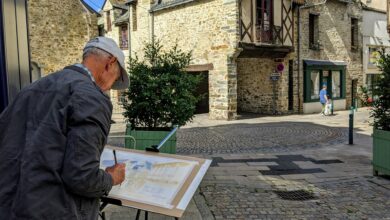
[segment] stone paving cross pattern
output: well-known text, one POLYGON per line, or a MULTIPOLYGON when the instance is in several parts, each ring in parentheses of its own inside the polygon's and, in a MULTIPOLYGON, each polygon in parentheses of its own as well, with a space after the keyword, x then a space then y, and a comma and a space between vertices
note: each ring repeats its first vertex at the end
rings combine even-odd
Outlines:
POLYGON ((212 162, 211 167, 214 167, 221 163, 246 163, 250 165, 255 165, 262 162, 274 162, 278 165, 272 165, 266 166, 271 170, 259 170, 260 173, 264 175, 277 175, 300 174, 304 174, 317 173, 326 172, 322 169, 318 168, 313 168, 303 169, 294 163, 294 161, 310 161, 316 164, 322 164, 343 163, 339 159, 318 160, 311 158, 304 157, 303 155, 276 155, 277 158, 268 158, 246 159, 224 159, 221 157, 212 157, 212 162))

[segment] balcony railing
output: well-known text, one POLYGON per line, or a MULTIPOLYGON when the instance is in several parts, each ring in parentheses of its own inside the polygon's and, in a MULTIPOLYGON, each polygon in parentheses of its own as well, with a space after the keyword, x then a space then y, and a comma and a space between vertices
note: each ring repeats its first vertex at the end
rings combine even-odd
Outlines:
POLYGON ((256 34, 255 43, 272 44, 278 45, 282 45, 283 40, 282 39, 281 27, 280 26, 260 25, 256 25, 256 34))

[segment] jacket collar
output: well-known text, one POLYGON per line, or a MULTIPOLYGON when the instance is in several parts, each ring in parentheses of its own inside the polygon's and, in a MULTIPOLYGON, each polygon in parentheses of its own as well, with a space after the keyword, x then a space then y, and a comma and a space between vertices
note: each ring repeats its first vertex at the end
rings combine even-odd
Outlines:
POLYGON ((88 71, 81 67, 77 65, 70 65, 72 66, 68 66, 63 69, 69 69, 80 73, 88 78, 95 86, 99 91, 107 97, 109 98, 109 97, 106 93, 102 91, 100 87, 96 84, 94 80, 92 80, 88 72, 88 71))

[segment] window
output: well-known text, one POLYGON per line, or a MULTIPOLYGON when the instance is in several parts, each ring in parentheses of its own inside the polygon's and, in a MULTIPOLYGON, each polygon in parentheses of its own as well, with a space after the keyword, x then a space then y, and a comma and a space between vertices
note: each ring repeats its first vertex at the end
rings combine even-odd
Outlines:
POLYGON ((380 48, 374 48, 370 47, 369 50, 368 69, 369 68, 377 68, 377 61, 379 60, 380 54, 380 48))
POLYGON ((331 65, 311 65, 311 61, 305 61, 304 86, 304 103, 313 102, 319 102, 319 94, 321 89, 324 84, 327 85, 327 94, 333 99, 345 99, 345 91, 346 87, 345 74, 345 65, 335 65, 328 62, 323 62, 331 65), (311 66, 306 66, 308 64, 311 66))
POLYGON ((127 24, 120 26, 120 30, 119 28, 120 34, 119 32, 120 48, 123 50, 128 50, 128 28, 127 24))
POLYGON ((256 18, 257 40, 261 42, 268 42, 268 43, 272 41, 272 37, 273 15, 272 10, 273 12, 273 0, 257 0, 256 3, 256 18))
POLYGON ((351 48, 352 50, 356 50, 358 47, 358 19, 354 18, 351 18, 351 48))
POLYGON ((98 25, 98 35, 100 36, 104 36, 105 34, 104 25, 98 25))
POLYGON ((331 76, 332 74, 332 80, 331 84, 332 92, 332 98, 340 98, 341 96, 341 75, 340 71, 332 71, 331 76))
POLYGON ((318 50, 320 49, 319 32, 319 15, 314 14, 310 14, 309 17, 309 48, 311 49, 318 50))
POLYGON ((311 73, 311 78, 310 76, 311 84, 311 90, 310 95, 311 99, 319 99, 320 83, 320 72, 317 70, 313 70, 311 73))
POLYGON ((112 26, 111 21, 111 15, 110 11, 107 11, 106 13, 107 27, 107 31, 111 31, 112 29, 111 24, 112 26))
POLYGON ((137 31, 137 7, 134 3, 134 5, 132 5, 132 31, 137 31))
POLYGON ((378 98, 378 95, 377 97, 376 92, 378 84, 378 83, 381 77, 381 74, 367 74, 366 85, 367 83, 368 96, 374 100, 378 98))

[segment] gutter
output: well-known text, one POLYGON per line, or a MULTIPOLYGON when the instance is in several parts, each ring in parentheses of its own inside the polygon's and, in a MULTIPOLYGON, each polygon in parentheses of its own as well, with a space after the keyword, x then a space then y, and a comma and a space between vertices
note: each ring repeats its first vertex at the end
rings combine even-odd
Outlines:
POLYGON ((302 103, 300 92, 300 86, 301 88, 300 82, 301 62, 301 52, 300 54, 301 46, 301 10, 304 9, 321 5, 326 4, 327 0, 323 0, 325 1, 315 4, 306 4, 306 3, 303 5, 298 7, 298 47, 297 51, 298 59, 298 113, 301 113, 301 101, 302 103))

